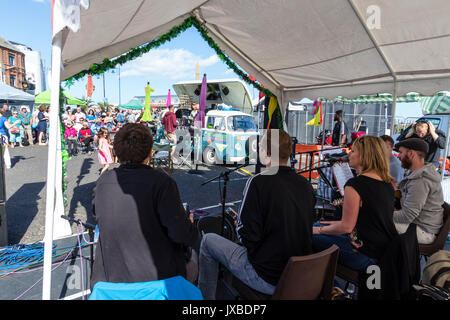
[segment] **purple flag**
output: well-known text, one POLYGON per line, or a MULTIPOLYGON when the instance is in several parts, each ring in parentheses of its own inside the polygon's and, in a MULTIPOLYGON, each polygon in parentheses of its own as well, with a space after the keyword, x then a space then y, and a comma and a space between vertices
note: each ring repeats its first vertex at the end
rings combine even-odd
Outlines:
POLYGON ((167 109, 171 104, 171 93, 170 88, 168 92, 167 103, 166 102, 167 109))
POLYGON ((201 128, 205 128, 205 117, 206 101, 207 89, 207 85, 206 74, 204 74, 201 87, 199 99, 199 111, 196 117, 196 120, 201 121, 201 128))

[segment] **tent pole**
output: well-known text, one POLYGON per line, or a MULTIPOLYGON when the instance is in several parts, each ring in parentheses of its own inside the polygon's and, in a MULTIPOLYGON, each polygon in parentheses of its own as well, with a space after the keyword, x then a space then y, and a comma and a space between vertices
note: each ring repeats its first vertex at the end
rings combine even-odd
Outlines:
POLYGON ((448 154, 448 147, 450 140, 450 136, 449 138, 450 132, 450 116, 449 116, 447 132, 446 141, 444 152, 443 164, 441 165, 443 166, 441 172, 441 182, 444 178, 446 161, 448 154))
POLYGON ((51 271, 52 257, 54 212, 55 204, 55 189, 57 142, 58 129, 59 95, 61 60, 61 53, 62 33, 60 32, 54 36, 52 47, 51 90, 51 95, 50 125, 48 145, 47 183, 46 190, 46 210, 44 244, 44 258, 43 277, 42 300, 50 300, 51 296, 51 271))
POLYGON ((392 136, 395 134, 394 129, 395 118, 396 110, 397 91, 397 84, 395 80, 394 81, 394 88, 392 105, 391 114, 391 124, 390 122, 391 127, 390 136, 392 136))

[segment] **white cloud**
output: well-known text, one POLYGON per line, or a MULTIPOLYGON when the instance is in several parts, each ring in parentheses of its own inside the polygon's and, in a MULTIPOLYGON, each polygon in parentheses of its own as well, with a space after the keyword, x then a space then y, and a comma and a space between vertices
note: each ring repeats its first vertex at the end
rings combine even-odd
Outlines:
POLYGON ((48 1, 45 0, 32 0, 33 2, 44 3, 48 1))
POLYGON ((215 64, 220 61, 217 55, 212 55, 203 59, 184 49, 154 49, 148 53, 128 63, 123 69, 121 76, 138 76, 142 75, 155 74, 167 77, 173 80, 190 79, 195 77, 195 67, 198 60, 201 69, 215 64))

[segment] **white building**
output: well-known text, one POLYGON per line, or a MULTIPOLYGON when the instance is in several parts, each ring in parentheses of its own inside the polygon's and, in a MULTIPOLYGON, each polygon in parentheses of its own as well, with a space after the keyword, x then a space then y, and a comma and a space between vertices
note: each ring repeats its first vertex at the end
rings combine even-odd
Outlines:
POLYGON ((41 59, 41 55, 39 51, 35 51, 25 45, 21 44, 12 41, 8 41, 16 47, 18 51, 22 52, 25 56, 25 60, 26 80, 29 84, 33 84, 35 86, 34 90, 26 90, 32 94, 38 94, 41 92, 46 90, 45 67, 45 63, 43 59, 41 59))

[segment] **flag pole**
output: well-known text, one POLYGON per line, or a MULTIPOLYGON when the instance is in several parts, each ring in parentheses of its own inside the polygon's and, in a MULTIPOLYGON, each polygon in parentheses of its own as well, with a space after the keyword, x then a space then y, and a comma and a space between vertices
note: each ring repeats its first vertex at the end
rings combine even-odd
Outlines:
POLYGON ((51 86, 51 108, 49 117, 50 125, 48 145, 47 183, 46 190, 46 207, 45 224, 44 247, 43 285, 42 292, 42 300, 51 300, 51 270, 52 258, 53 236, 54 215, 55 203, 56 162, 57 148, 58 121, 60 85, 61 53, 62 33, 58 32, 53 38, 52 51, 51 86))

